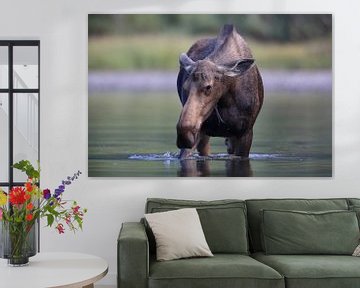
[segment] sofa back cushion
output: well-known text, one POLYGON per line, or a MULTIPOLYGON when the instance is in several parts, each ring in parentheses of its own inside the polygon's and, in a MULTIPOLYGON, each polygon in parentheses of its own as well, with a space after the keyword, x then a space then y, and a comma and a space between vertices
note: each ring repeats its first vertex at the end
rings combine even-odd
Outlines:
POLYGON ((359 229, 360 227, 360 206, 351 206, 349 207, 350 211, 354 211, 356 214, 358 219, 359 229))
POLYGON ((267 209, 284 210, 312 211, 346 210, 348 210, 347 199, 255 199, 253 200, 246 200, 246 204, 247 208, 249 229, 250 243, 251 251, 256 252, 263 251, 261 243, 261 232, 260 228, 261 220, 261 210, 267 209))
POLYGON ((336 211, 314 212, 293 211, 283 210, 262 210, 262 242, 265 253, 270 255, 283 254, 293 255, 300 254, 319 254, 342 255, 352 255, 356 247, 359 243, 359 236, 360 236, 357 217, 355 212, 344 210, 336 211))
POLYGON ((348 205, 351 207, 352 206, 360 206, 360 198, 348 198, 347 201, 348 201, 348 205))
MULTIPOLYGON (((184 208, 196 208, 199 215, 200 220, 205 237, 210 249, 214 253, 229 253, 248 254, 249 250, 247 232, 247 216, 245 202, 241 200, 226 200, 204 201, 151 198, 147 200, 145 213, 151 213, 162 212, 184 208)), ((154 240, 149 229, 148 228, 149 241, 153 242, 154 240)), ((154 248, 154 243, 149 244, 154 248)))
POLYGON ((356 198, 349 198, 348 200, 349 210, 351 211, 355 211, 357 215, 359 227, 360 229, 360 199, 356 198))

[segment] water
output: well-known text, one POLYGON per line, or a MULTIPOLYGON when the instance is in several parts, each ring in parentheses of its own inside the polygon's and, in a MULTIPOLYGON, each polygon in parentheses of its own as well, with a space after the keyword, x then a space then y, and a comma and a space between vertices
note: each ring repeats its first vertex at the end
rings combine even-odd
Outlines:
POLYGON ((201 157, 196 154, 189 159, 180 161, 177 157, 179 152, 175 144, 176 138, 175 126, 181 109, 176 93, 109 93, 103 92, 89 95, 89 177, 117 177, 121 176, 132 177, 138 176, 145 177, 207 176, 218 177, 332 177, 332 104, 331 93, 287 93, 267 94, 263 108, 254 127, 254 139, 249 160, 227 156, 223 138, 211 138, 211 146, 212 154, 208 157, 201 157))

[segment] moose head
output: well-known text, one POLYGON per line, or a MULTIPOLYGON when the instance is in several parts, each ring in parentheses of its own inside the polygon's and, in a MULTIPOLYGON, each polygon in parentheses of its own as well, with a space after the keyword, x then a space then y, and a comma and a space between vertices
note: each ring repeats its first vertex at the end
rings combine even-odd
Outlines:
POLYGON ((195 147, 200 141, 200 133, 202 125, 214 110, 218 102, 231 88, 233 78, 243 75, 247 71, 253 66, 254 59, 240 59, 232 63, 222 64, 217 64, 208 58, 202 60, 194 61, 183 52, 179 57, 180 66, 185 70, 188 75, 187 79, 184 83, 182 88, 185 90, 188 97, 181 112, 177 125, 177 144, 178 148, 182 149, 186 148, 191 149, 195 147))

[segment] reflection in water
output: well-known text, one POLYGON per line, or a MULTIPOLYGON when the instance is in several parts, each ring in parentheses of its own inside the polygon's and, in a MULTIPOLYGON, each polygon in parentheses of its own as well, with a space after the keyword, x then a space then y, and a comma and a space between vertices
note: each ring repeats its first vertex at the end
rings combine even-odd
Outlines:
POLYGON ((210 165, 209 161, 203 160, 187 159, 183 159, 185 160, 180 160, 180 168, 178 171, 178 176, 183 177, 205 177, 210 175, 210 165))
MULTIPOLYGON (((305 159, 307 158, 300 155, 271 154, 251 153, 249 158, 245 159, 224 153, 211 154, 210 156, 200 156, 196 153, 191 154, 188 158, 179 160, 179 154, 176 152, 163 152, 165 153, 151 154, 139 154, 123 155, 117 159, 121 160, 125 158, 131 161, 135 160, 139 163, 143 163, 145 161, 151 165, 157 165, 163 167, 169 171, 173 172, 172 176, 189 177, 250 177, 257 176, 253 170, 257 167, 261 167, 262 163, 288 163, 292 163, 297 166, 307 160, 305 159)), ((108 158, 111 159, 116 159, 117 155, 113 155, 108 158)))
POLYGON ((233 158, 235 159, 230 159, 225 162, 226 176, 231 177, 244 177, 253 176, 253 171, 252 171, 250 162, 249 158, 245 159, 237 158, 233 158))
MULTIPOLYGON (((210 162, 211 160, 187 159, 183 159, 185 160, 180 160, 180 167, 177 174, 181 177, 198 177, 217 176, 215 175, 211 175, 210 162)), ((226 175, 223 176, 232 177, 244 177, 253 176, 253 172, 251 168, 250 159, 232 158, 225 161, 224 160, 226 175)))

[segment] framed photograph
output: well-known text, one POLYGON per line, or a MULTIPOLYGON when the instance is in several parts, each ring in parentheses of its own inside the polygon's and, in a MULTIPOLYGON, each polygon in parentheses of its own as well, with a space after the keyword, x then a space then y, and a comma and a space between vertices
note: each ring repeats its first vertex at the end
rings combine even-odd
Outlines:
POLYGON ((89 177, 332 177, 332 14, 166 14, 89 14, 88 19, 88 163, 89 177))

